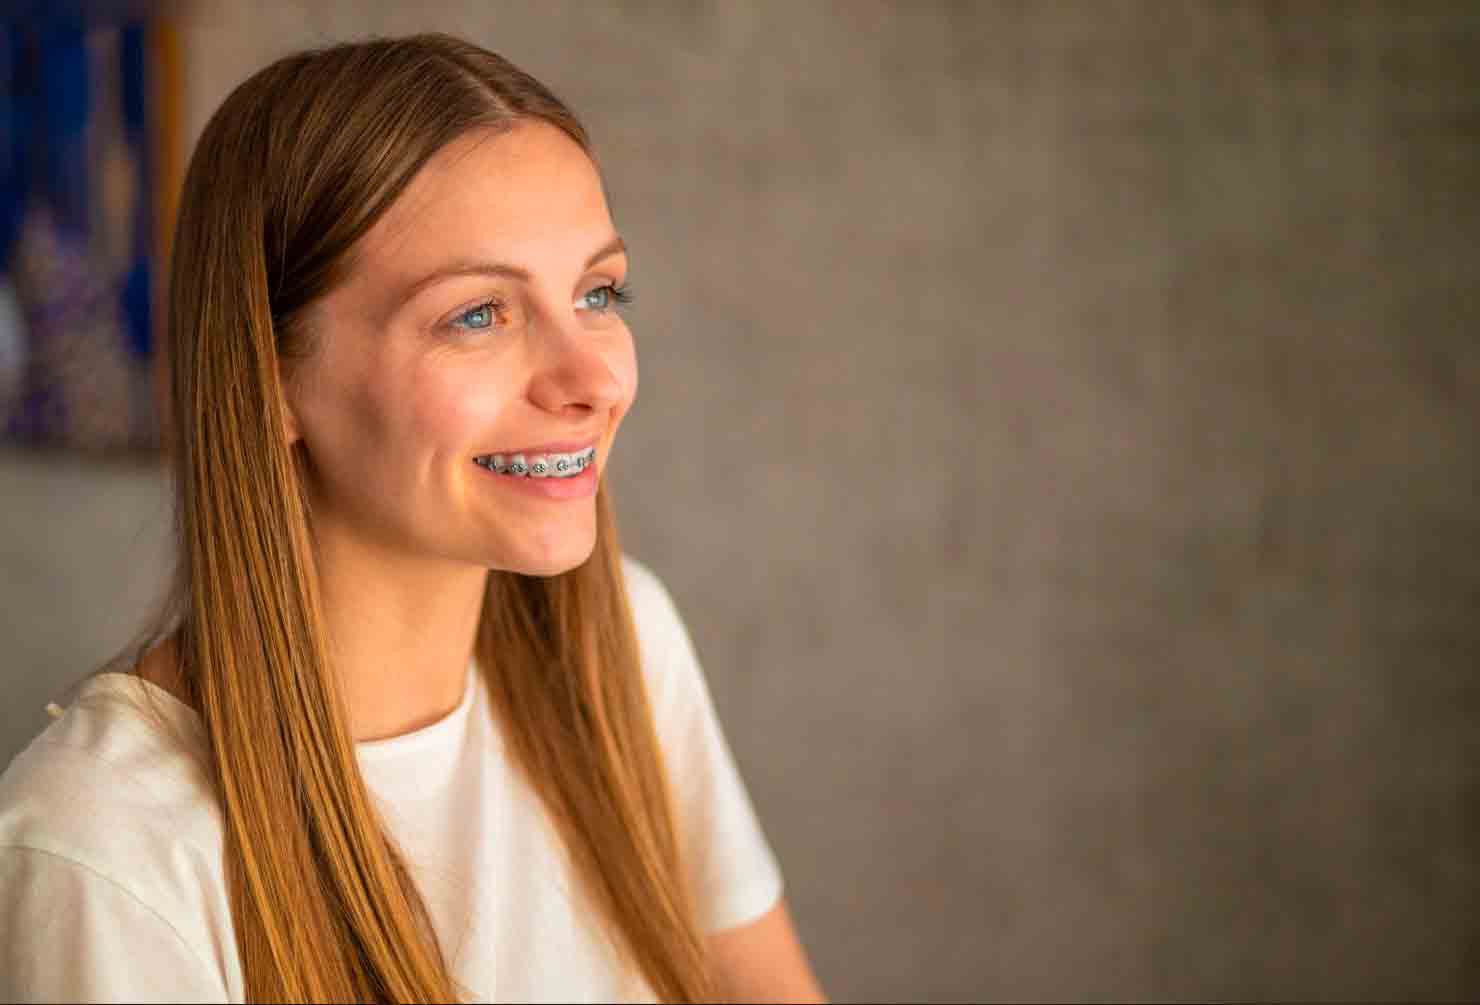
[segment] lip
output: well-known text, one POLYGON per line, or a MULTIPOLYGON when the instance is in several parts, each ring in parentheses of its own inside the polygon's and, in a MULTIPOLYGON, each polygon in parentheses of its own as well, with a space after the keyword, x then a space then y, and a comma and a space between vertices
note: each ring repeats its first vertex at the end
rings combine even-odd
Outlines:
POLYGON ((502 448, 485 451, 476 456, 491 456, 495 454, 500 454, 507 457, 517 454, 525 454, 572 453, 583 450, 596 445, 598 437, 583 440, 572 440, 555 442, 537 446, 517 448, 502 448))
POLYGON ((598 488, 598 472, 596 463, 592 463, 578 475, 566 478, 541 478, 498 474, 481 466, 475 465, 482 474, 500 481, 509 491, 552 499, 579 499, 595 495, 598 488))

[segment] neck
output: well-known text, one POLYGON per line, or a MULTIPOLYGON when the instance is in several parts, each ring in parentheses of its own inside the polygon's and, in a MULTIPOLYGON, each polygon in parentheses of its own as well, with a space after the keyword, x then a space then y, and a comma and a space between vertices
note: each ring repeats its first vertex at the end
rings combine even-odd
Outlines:
POLYGON ((480 616, 488 570, 474 566, 385 554, 361 540, 325 527, 315 538, 316 560, 332 663, 348 713, 351 733, 356 742, 392 738, 429 725, 451 713, 461 701, 480 616))

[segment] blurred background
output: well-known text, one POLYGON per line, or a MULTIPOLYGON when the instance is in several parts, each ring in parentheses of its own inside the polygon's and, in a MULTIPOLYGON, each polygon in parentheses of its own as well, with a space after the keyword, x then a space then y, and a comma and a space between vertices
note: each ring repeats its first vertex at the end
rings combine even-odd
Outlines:
MULTIPOLYGON (((778 857, 796 921, 825 987, 835 1000, 1473 999, 1480 995, 1480 7, 1473 3, 196 2, 171 8, 174 55, 155 62, 183 156, 228 90, 276 56, 310 44, 434 29, 467 35, 532 71, 577 109, 597 144, 619 228, 631 247, 641 388, 610 474, 626 548, 669 585, 695 639, 722 721, 778 857)), ((15 423, 36 340, 11 306, 9 446, 0 451, 0 764, 47 721, 43 705, 129 638, 161 589, 170 552, 167 486, 145 416, 128 444, 15 423)), ((131 258, 116 257, 110 280, 126 287, 131 258)))

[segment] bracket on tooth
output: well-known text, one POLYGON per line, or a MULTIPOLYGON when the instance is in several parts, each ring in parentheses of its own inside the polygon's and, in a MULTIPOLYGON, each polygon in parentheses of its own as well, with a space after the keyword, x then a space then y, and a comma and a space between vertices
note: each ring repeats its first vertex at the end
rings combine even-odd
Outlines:
POLYGON ((551 464, 547 461, 537 461, 532 466, 526 463, 507 461, 501 464, 491 455, 475 458, 475 462, 493 472, 503 474, 525 475, 530 473, 544 474, 552 470, 562 474, 574 470, 579 473, 594 464, 595 456, 593 452, 579 454, 573 458, 561 457, 551 464))

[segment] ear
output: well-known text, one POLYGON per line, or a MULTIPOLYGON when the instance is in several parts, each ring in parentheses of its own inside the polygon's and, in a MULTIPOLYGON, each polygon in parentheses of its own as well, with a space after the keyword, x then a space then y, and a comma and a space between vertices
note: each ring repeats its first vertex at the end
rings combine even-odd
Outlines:
POLYGON ((280 420, 286 445, 292 447, 302 439, 301 429, 291 401, 292 395, 290 382, 280 373, 279 388, 280 420))

